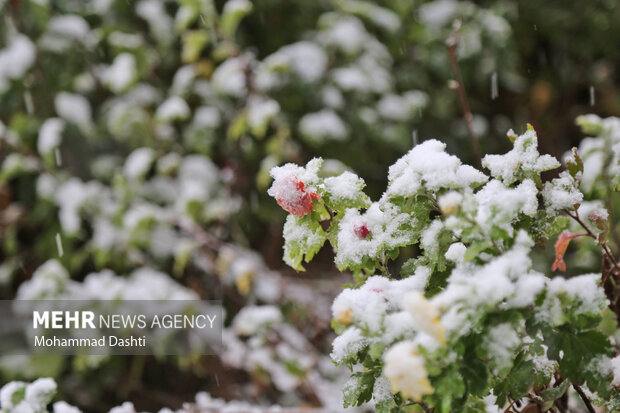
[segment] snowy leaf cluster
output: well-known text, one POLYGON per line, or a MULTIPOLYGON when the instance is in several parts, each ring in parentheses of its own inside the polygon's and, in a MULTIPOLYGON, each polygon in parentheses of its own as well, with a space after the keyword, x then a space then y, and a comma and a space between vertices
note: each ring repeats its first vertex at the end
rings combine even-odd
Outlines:
MULTIPOLYGON (((585 274, 569 278, 551 277, 536 270, 531 257, 535 248, 558 236, 556 255, 563 258, 568 242, 558 246, 564 236, 567 240, 588 234, 571 234, 566 216, 583 217, 599 244, 605 243, 607 211, 595 202, 585 201, 580 186, 588 164, 587 156, 575 151, 566 171, 544 183, 541 173, 561 166, 554 157, 539 154, 537 134, 530 125, 522 136, 509 132, 514 148, 503 155, 487 155, 482 161, 489 174, 461 163, 460 159, 445 152, 445 145, 436 140, 423 141, 389 168, 387 189, 379 200, 359 206, 350 196, 348 201, 332 192, 358 194, 362 180, 348 171, 335 178, 320 179, 318 174, 302 175, 309 169, 297 168, 297 180, 309 179, 319 196, 301 219, 290 215, 284 230, 285 262, 300 270, 298 262, 290 263, 285 254, 293 247, 309 261, 327 238, 334 250, 337 267, 352 270, 356 284, 346 287, 332 304, 332 325, 338 334, 333 343, 332 360, 352 368, 353 374, 343 389, 345 406, 372 402, 379 412, 410 403, 422 403, 438 412, 462 411, 502 411, 515 401, 537 392, 540 403, 554 400, 569 387, 558 388, 558 377, 571 383, 582 384, 604 404, 617 397, 615 381, 616 328, 602 329, 609 312, 610 302, 600 274, 585 274), (420 253, 401 263, 398 278, 392 273, 399 255, 414 244, 420 253), (298 238, 311 239, 313 224, 321 238, 304 249, 298 238), (288 221, 295 219, 304 224, 294 226, 288 221), (339 180, 335 189, 332 180, 339 180)), ((274 186, 279 185, 280 167, 273 172, 274 186)))

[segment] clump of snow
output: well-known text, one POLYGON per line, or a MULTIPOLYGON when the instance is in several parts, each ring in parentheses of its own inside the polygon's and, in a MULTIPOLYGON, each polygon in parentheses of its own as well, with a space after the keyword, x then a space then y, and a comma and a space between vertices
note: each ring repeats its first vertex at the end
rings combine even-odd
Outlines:
POLYGON ((103 81, 110 89, 113 93, 120 93, 128 89, 135 80, 137 76, 136 62, 134 56, 129 53, 122 53, 115 58, 113 62, 103 73, 103 81))
POLYGON ((36 56, 36 50, 34 45, 27 36, 18 34, 8 39, 7 46, 0 50, 0 93, 8 88, 8 82, 23 77, 26 72, 34 63, 36 56))
POLYGON ((510 367, 517 349, 521 342, 520 338, 514 326, 508 323, 502 323, 491 328, 485 338, 484 345, 487 350, 497 369, 501 371, 502 370, 510 367))
POLYGON ((252 95, 248 101, 248 124, 252 130, 264 130, 266 127, 268 122, 276 116, 280 111, 280 106, 275 100, 258 98, 258 97, 252 95))
POLYGON ((478 225, 485 231, 490 231, 493 226, 501 228, 512 234, 512 223, 521 213, 530 216, 535 215, 538 208, 537 191, 535 183, 531 179, 526 179, 515 188, 506 187, 501 181, 493 180, 488 183, 479 191, 474 196, 478 206, 477 213, 475 218, 478 225))
POLYGON ((260 65, 256 74, 256 83, 259 88, 263 90, 267 90, 279 87, 286 83, 287 78, 284 73, 291 74, 298 77, 305 82, 317 82, 327 69, 328 58, 325 52, 321 47, 314 43, 309 41, 302 41, 282 47, 274 53, 266 57, 260 65))
POLYGON ((92 114, 92 110, 89 101, 84 96, 77 94, 73 94, 66 92, 61 92, 56 95, 54 102, 56 111, 58 115, 67 121, 74 124, 79 127, 82 133, 87 134, 93 129, 92 114))
POLYGON ((193 119, 192 124, 197 127, 210 128, 217 128, 221 123, 221 116, 219 111, 216 107, 208 106, 201 106, 195 110, 193 119))
POLYGON ((382 97, 377 106, 377 110, 382 117, 389 120, 399 121, 403 121, 411 119, 423 108, 427 105, 428 97, 423 91, 408 91, 401 96, 394 94, 388 94, 382 97))
POLYGON ((365 186, 364 180, 353 173, 348 171, 346 171, 339 175, 340 176, 326 178, 324 181, 325 189, 332 199, 338 202, 354 201, 354 200, 365 197, 362 190, 365 186))
POLYGON ((409 214, 403 213, 394 205, 388 202, 374 202, 362 215, 357 209, 347 209, 340 224, 337 240, 338 247, 335 262, 340 267, 345 267, 351 264, 361 264, 363 257, 376 258, 378 253, 383 249, 388 250, 408 242, 413 236, 412 231, 400 228, 405 223, 411 223, 413 219, 409 214), (369 235, 362 239, 356 235, 356 228, 364 224, 369 231, 369 235))
POLYGON ((162 103, 157 109, 155 116, 159 121, 164 122, 170 122, 176 120, 185 120, 190 116, 191 112, 189 107, 186 101, 182 98, 178 96, 171 96, 162 103))
POLYGON ((551 182, 546 182, 542 193, 544 201, 548 211, 555 212, 561 211, 565 209, 572 210, 574 206, 580 204, 583 200, 583 195, 579 190, 574 179, 567 171, 563 171, 558 178, 553 179, 551 182))
POLYGON ((65 123, 62 119, 56 118, 50 118, 45 121, 40 128, 37 143, 37 150, 41 155, 45 155, 49 153, 60 145, 62 138, 61 134, 65 127, 65 123))
POLYGON ((239 98, 245 95, 247 91, 245 70, 248 63, 249 56, 244 55, 242 56, 229 58, 223 63, 218 66, 213 75, 211 80, 215 91, 221 94, 239 98))
POLYGON ((467 248, 462 242, 458 242, 450 245, 448 249, 445 254, 446 259, 458 263, 464 262, 464 256, 467 248))
POLYGON ((311 142, 320 143, 326 140, 344 140, 347 136, 347 131, 344 123, 334 111, 327 109, 320 110, 321 111, 304 115, 299 122, 299 129, 302 135, 311 142))
POLYGON ((45 406, 51 399, 56 392, 57 386, 54 380, 50 378, 39 378, 27 386, 25 390, 25 396, 24 400, 31 405, 36 406, 45 406))
POLYGON ((256 332, 270 325, 278 323, 282 321, 282 315, 279 308, 269 305, 263 306, 246 306, 236 315, 233 321, 233 328, 238 335, 247 336, 256 334, 256 332))
POLYGON ((566 295, 574 300, 577 300, 579 304, 575 306, 576 314, 599 314, 602 309, 606 307, 608 302, 603 289, 599 286, 600 274, 586 274, 565 279, 558 277, 551 280, 548 287, 551 294, 556 295, 566 295))
POLYGON ((361 21, 353 16, 348 16, 338 18, 336 22, 328 29, 322 31, 319 35, 319 41, 325 45, 335 47, 350 55, 355 55, 362 51, 368 41, 369 35, 361 21))
POLYGON ((125 162, 124 169, 124 175, 130 180, 137 180, 144 177, 150 168, 156 156, 155 152, 152 148, 142 147, 144 148, 139 148, 130 153, 125 162))
POLYGON ((80 409, 76 407, 72 406, 66 402, 62 401, 60 401, 53 404, 53 413, 82 413, 80 409))
POLYGON ((445 152, 445 144, 436 140, 428 140, 416 146, 389 168, 388 178, 389 184, 386 195, 408 197, 416 195, 423 187, 435 191, 441 188, 451 188, 458 187, 465 188, 486 182, 487 178, 483 173, 467 165, 463 165, 457 157, 449 155, 445 152))
POLYGON ((610 365, 613 377, 612 385, 616 386, 620 386, 620 356, 618 356, 610 360, 610 365))
POLYGON ((362 334, 361 330, 355 327, 350 327, 345 332, 334 339, 330 356, 336 363, 341 363, 348 358, 352 357, 368 345, 368 340, 362 334))
MULTIPOLYGON (((482 162, 485 167, 489 169, 491 176, 501 180, 507 185, 513 184, 517 180, 522 179, 530 174, 539 174, 542 172, 559 167, 560 163, 553 157, 549 155, 540 155, 538 151, 538 141, 536 133, 531 127, 525 133, 516 138, 513 149, 503 155, 487 155, 483 158, 482 162)), ((513 131, 509 131, 509 134, 515 135, 513 131)))

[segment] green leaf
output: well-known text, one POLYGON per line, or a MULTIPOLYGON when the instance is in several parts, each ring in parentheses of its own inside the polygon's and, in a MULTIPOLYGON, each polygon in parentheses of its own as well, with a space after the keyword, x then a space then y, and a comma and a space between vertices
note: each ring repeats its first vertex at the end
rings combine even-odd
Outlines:
POLYGON ((460 371, 467 386, 468 393, 475 396, 485 396, 488 391, 488 384, 489 372, 485 364, 479 359, 472 357, 465 357, 464 364, 460 370, 460 371))
POLYGON ((284 226, 283 234, 285 241, 283 258, 286 263, 297 271, 303 271, 304 267, 301 264, 302 260, 309 262, 316 255, 323 245, 327 237, 319 222, 314 218, 314 214, 309 214, 301 218, 294 215, 289 215, 284 226))
POLYGON ((569 380, 565 380, 559 385, 555 387, 549 388, 540 392, 540 396, 545 400, 549 401, 553 401, 563 396, 569 388, 571 384, 569 380))
POLYGON ((344 407, 358 406, 371 400, 372 396, 375 379, 374 372, 359 372, 351 375, 348 381, 345 383, 343 391, 344 395, 344 407))
POLYGON ((464 258, 467 263, 477 257, 481 252, 488 248, 492 246, 492 242, 486 239, 479 241, 474 241, 466 250, 464 258))

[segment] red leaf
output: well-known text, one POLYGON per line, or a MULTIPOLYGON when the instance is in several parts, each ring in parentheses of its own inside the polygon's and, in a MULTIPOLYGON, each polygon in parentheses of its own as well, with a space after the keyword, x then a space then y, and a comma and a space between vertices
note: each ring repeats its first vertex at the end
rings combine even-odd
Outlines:
POLYGON ((293 194, 288 194, 287 198, 278 198, 277 202, 283 209, 292 214, 301 217, 313 211, 314 208, 313 203, 313 199, 320 199, 321 197, 318 193, 311 191, 307 191, 303 182, 292 176, 292 183, 295 189, 293 194))
POLYGON ((563 272, 566 271, 566 265, 564 261, 564 256, 571 240, 574 238, 587 235, 588 234, 583 233, 575 234, 570 233, 568 230, 564 230, 559 236, 555 244, 555 260, 552 266, 552 271, 556 271, 558 269, 563 272))

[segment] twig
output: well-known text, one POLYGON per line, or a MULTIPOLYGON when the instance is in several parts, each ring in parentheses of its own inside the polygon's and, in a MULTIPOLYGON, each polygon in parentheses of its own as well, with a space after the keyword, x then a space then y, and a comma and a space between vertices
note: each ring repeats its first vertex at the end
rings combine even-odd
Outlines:
POLYGON ((477 161, 479 168, 482 169, 481 153, 479 144, 473 128, 472 116, 463 82, 457 61, 456 52, 456 46, 457 42, 453 35, 446 42, 451 63, 452 70, 454 73, 456 80, 458 93, 461 106, 463 111, 463 115, 477 161))
MULTIPOLYGON (((565 213, 581 225, 587 233, 588 236, 596 240, 598 239, 591 229, 582 221, 577 212, 574 214, 567 210, 565 210, 565 213)), ((603 249, 605 254, 617 269, 620 269, 620 267, 608 246, 602 242, 601 246, 603 249)))
POLYGON ((586 395, 580 387, 579 385, 573 384, 574 389, 575 389, 583 401, 589 413, 596 413, 596 412, 587 396, 586 395))

